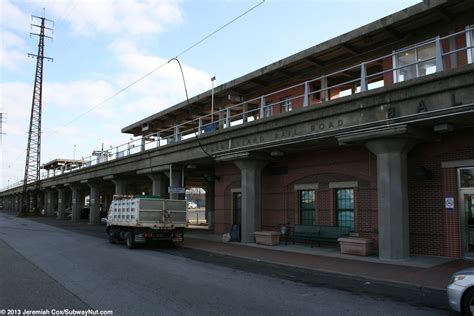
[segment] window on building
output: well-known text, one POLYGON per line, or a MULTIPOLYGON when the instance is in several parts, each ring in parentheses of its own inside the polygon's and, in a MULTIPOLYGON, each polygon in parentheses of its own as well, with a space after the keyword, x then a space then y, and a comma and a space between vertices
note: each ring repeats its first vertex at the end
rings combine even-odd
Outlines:
MULTIPOLYGON (((472 25, 466 27, 466 43, 467 47, 470 47, 474 46, 474 25, 472 25)), ((468 64, 469 63, 474 63, 474 48, 468 48, 467 51, 468 64)))
POLYGON ((411 49, 403 49, 403 51, 395 52, 394 57, 394 65, 396 65, 397 70, 393 71, 395 72, 394 76, 396 82, 400 82, 436 72, 436 62, 435 58, 436 46, 435 42, 431 42, 411 49))
POLYGON ((281 108, 281 112, 288 112, 292 110, 292 107, 291 96, 287 96, 280 99, 281 108))
POLYGON ((467 168, 463 169, 460 169, 460 187, 463 188, 474 188, 474 168, 467 168))
POLYGON ((273 114, 273 106, 270 101, 270 103, 269 103, 265 105, 264 106, 264 117, 271 117, 273 114))
POLYGON ((300 224, 312 225, 314 224, 315 204, 315 191, 313 190, 300 190, 299 193, 300 218, 300 224))
POLYGON ((336 206, 337 226, 342 227, 349 227, 352 232, 354 229, 354 189, 336 189, 336 206))

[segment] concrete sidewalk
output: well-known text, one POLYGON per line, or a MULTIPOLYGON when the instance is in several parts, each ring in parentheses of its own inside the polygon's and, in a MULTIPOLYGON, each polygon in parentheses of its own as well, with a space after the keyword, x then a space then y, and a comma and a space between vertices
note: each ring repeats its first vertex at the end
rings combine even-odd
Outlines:
POLYGON ((352 278, 391 285, 440 291, 445 291, 450 277, 452 273, 463 268, 474 266, 474 261, 457 259, 453 260, 448 258, 424 256, 416 256, 404 261, 390 262, 381 260, 376 257, 363 257, 339 254, 339 249, 335 247, 327 248, 312 248, 308 245, 289 245, 267 246, 252 244, 245 244, 230 242, 226 243, 219 240, 219 236, 211 234, 205 231, 193 231, 187 230, 184 246, 205 251, 270 263, 341 275, 352 278))

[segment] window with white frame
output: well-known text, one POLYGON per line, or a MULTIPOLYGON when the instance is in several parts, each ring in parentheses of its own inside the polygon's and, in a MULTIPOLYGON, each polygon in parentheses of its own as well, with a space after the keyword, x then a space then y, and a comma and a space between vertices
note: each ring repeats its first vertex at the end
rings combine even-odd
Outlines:
POLYGON ((270 102, 269 104, 264 105, 264 117, 271 117, 273 114, 273 106, 270 102))
POLYGON ((467 55, 468 63, 474 63, 474 48, 471 46, 474 46, 474 25, 469 25, 471 26, 466 26, 466 46, 468 47, 467 51, 467 55))
POLYGON ((399 51, 395 51, 393 57, 393 63, 396 69, 394 73, 395 82, 400 82, 436 72, 436 46, 435 42, 432 41, 412 48, 405 48, 399 51))
POLYGON ((292 107, 291 96, 287 96, 280 99, 281 108, 281 112, 288 112, 292 110, 292 107))

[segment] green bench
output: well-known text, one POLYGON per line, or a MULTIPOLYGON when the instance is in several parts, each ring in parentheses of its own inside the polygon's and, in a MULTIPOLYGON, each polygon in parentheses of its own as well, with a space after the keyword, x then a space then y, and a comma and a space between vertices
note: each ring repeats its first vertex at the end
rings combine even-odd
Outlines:
POLYGON ((296 224, 290 238, 294 244, 295 240, 302 240, 311 241, 311 247, 313 247, 313 242, 318 242, 319 247, 321 242, 337 242, 337 239, 341 237, 349 236, 350 232, 350 228, 346 227, 325 226, 315 225, 310 225, 296 224))

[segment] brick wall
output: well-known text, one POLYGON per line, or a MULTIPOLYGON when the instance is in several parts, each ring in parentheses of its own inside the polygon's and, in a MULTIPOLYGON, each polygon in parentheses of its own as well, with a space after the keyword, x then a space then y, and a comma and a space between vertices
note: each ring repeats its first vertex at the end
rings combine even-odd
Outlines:
MULTIPOLYGON (((287 155, 284 160, 277 163, 270 163, 262 170, 262 230, 279 230, 280 225, 288 222, 292 225, 299 223, 298 194, 293 187, 298 184, 319 184, 316 193, 315 224, 324 225, 336 225, 335 198, 335 190, 328 187, 330 182, 357 181, 359 186, 355 189, 355 231, 359 236, 373 239, 378 246, 378 227, 376 157, 363 147, 338 147, 338 148, 314 151, 287 155)), ((408 182, 409 216, 410 250, 411 254, 457 257, 462 257, 460 234, 460 221, 458 205, 457 168, 441 168, 441 162, 448 161, 474 159, 474 144, 472 140, 474 128, 440 136, 439 141, 417 145, 408 155, 408 182), (432 173, 432 180, 416 177, 417 167, 424 167, 432 173), (447 211, 444 207, 444 196, 453 196, 455 200, 455 210, 447 211)), ((220 234, 229 230, 232 223, 232 189, 240 188, 240 171, 233 163, 225 163, 216 167, 216 175, 220 178, 216 185, 216 233, 220 234)))
POLYGON ((472 129, 448 134, 441 137, 440 142, 421 144, 415 147, 408 155, 409 222, 410 226, 410 250, 412 254, 443 256, 458 258, 462 256, 459 208, 458 206, 459 200, 457 172, 457 168, 441 168, 442 162, 461 160, 474 159, 474 144, 471 139, 474 132, 472 129), (424 167, 432 173, 432 179, 416 178, 416 167, 424 167), (455 198, 455 207, 452 211, 444 209, 445 198, 449 196, 455 198))

